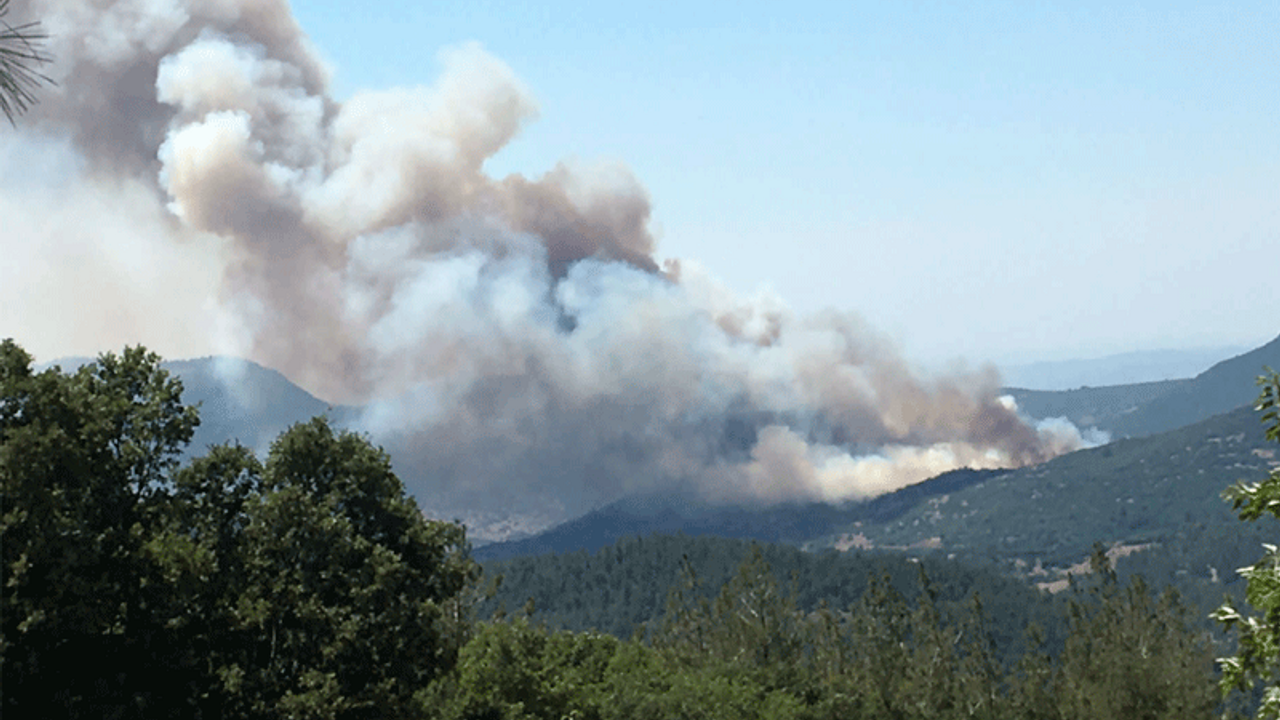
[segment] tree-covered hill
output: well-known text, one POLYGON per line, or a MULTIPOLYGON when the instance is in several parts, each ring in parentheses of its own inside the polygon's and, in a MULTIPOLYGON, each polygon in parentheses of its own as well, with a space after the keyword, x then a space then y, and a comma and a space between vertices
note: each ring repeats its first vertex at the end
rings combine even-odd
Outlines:
POLYGON ((955 491, 991 477, 999 471, 959 469, 867 501, 836 504, 818 503, 787 503, 769 506, 740 506, 713 504, 693 498, 674 496, 654 496, 626 498, 529 538, 490 544, 476 549, 477 559, 487 560, 561 552, 584 551, 593 552, 626 537, 662 533, 680 533, 693 536, 711 536, 796 544, 828 534, 856 522, 888 522, 900 516, 928 498, 955 491))
POLYGON ((1280 336, 1263 346, 1216 364, 1187 383, 1174 387, 1168 392, 1138 407, 1134 412, 1119 417, 1112 429, 1119 437, 1134 437, 1171 430, 1253 402, 1256 396, 1255 380, 1263 371, 1264 367, 1280 367, 1280 336))
POLYGON ((925 541, 947 553, 1058 565, 1072 564, 1087 555, 1094 542, 1141 544, 1169 542, 1196 526, 1235 528, 1240 526, 1220 496, 1224 488, 1238 479, 1261 478, 1276 461, 1275 444, 1268 444, 1259 429, 1258 417, 1246 406, 1187 427, 1148 437, 1120 440, 1101 447, 1075 452, 1036 466, 1005 472, 947 495, 931 498, 891 522, 854 524, 814 545, 829 546, 839 543, 842 535, 857 534, 875 547, 919 545, 925 541))
POLYGON ((703 596, 715 595, 757 547, 781 586, 794 589, 799 608, 812 611, 823 604, 839 609, 853 604, 867 592, 871 578, 888 577, 895 590, 910 599, 918 594, 920 569, 924 569, 943 609, 963 613, 976 592, 980 596, 1001 653, 1022 653, 1025 630, 1032 621, 1045 630, 1054 645, 1066 634, 1059 606, 1028 584, 990 567, 983 568, 940 558, 914 558, 898 553, 828 552, 810 553, 791 546, 712 537, 658 534, 625 538, 594 552, 551 553, 484 563, 488 578, 501 578, 496 594, 478 608, 482 617, 497 611, 515 612, 531 601, 535 619, 573 630, 596 630, 626 638, 644 623, 653 623, 664 614, 670 592, 680 587, 684 573, 690 569, 698 578, 703 596))
POLYGON ((1141 406, 1193 381, 1189 379, 1176 379, 1141 383, 1094 387, 1082 387, 1070 390, 1051 391, 1008 388, 1007 393, 1014 397, 1020 411, 1033 418, 1065 417, 1080 428, 1095 428, 1113 433, 1120 418, 1138 411, 1141 406))

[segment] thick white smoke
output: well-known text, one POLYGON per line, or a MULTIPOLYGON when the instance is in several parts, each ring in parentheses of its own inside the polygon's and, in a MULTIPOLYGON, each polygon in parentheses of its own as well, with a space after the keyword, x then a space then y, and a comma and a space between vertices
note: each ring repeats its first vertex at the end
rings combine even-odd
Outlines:
MULTIPOLYGON (((35 183, 33 213, 6 229, 6 245, 25 248, 22 268, 39 268, 54 280, 26 283, 5 277, 3 331, 33 332, 27 318, 37 316, 45 332, 89 333, 98 346, 139 339, 145 325, 181 351, 200 345, 266 363, 329 400, 365 404, 357 424, 386 444, 425 505, 453 510, 549 507, 570 513, 632 491, 683 490, 722 500, 838 500, 873 496, 958 466, 999 467, 1037 462, 1080 444, 1078 434, 1038 431, 1000 399, 995 371, 937 379, 919 378, 886 341, 848 314, 796 318, 774 297, 735 298, 693 263, 656 262, 648 195, 625 169, 558 166, 537 177, 490 178, 483 167, 537 112, 530 93, 504 64, 473 44, 444 52, 442 74, 432 86, 360 93, 341 103, 327 94, 327 71, 282 0, 32 0, 28 12, 51 32, 56 82, 6 151, 12 156, 44 145, 61 149, 65 169, 35 183), (8 311, 27 289, 76 302, 8 311), (87 328, 76 321, 87 298, 98 308, 87 328)), ((24 179, 0 175, 0 217, 15 215, 24 179)))

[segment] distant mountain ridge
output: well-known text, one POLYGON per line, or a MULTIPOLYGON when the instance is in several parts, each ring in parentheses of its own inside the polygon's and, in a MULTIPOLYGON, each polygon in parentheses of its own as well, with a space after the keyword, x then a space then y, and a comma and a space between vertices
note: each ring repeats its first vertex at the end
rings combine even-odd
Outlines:
POLYGON ((1249 346, 1232 345, 1215 347, 1134 351, 1098 357, 1048 361, 998 363, 1003 379, 1009 386, 1039 390, 1069 390, 1074 388, 1141 384, 1196 376, 1215 363, 1249 350, 1249 346))
POLYGON ((283 374, 250 361, 219 357, 163 362, 162 366, 183 381, 185 402, 200 405, 201 423, 189 448, 190 453, 200 454, 209 446, 233 439, 258 452, 265 451, 276 437, 291 425, 319 415, 327 415, 339 424, 353 414, 354 408, 331 405, 313 396, 287 379, 283 374))
POLYGON ((1216 364, 1187 383, 1171 387, 1169 391, 1142 405, 1134 411, 1117 419, 1114 431, 1122 436, 1137 436, 1170 430, 1251 403, 1257 397, 1256 378, 1263 373, 1265 367, 1280 368, 1280 335, 1263 346, 1216 364))
POLYGON ((1014 397, 1022 411, 1036 418, 1063 416, 1082 427, 1095 427, 1110 433, 1116 438, 1145 436, 1186 426, 1252 402, 1256 395, 1254 382, 1267 366, 1280 368, 1280 336, 1248 352, 1220 361, 1192 379, 1054 391, 1008 388, 1007 392, 1014 397))
MULTIPOLYGON (((248 360, 215 356, 194 359, 163 361, 160 366, 183 382, 183 403, 199 406, 200 423, 187 450, 188 455, 201 454, 211 445, 234 440, 256 451, 264 451, 275 437, 293 424, 325 413, 338 422, 351 417, 355 408, 332 406, 306 392, 279 372, 248 360)), ((40 364, 38 370, 58 366, 66 372, 73 372, 83 365, 94 362, 95 358, 71 357, 40 364)))
POLYGON ((888 522, 905 513, 927 498, 954 491, 982 481, 1002 471, 959 469, 864 502, 851 502, 835 505, 820 502, 783 504, 766 507, 727 506, 710 504, 687 498, 663 497, 626 498, 555 527, 534 537, 482 546, 474 551, 477 558, 487 560, 556 552, 595 551, 626 537, 677 532, 692 536, 708 536, 797 544, 856 522, 888 522))

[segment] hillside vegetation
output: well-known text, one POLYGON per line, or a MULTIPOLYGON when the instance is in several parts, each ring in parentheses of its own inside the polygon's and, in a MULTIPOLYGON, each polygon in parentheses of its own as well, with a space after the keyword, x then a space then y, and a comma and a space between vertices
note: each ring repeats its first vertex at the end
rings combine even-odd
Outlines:
POLYGON ((1095 428, 1117 434, 1116 426, 1124 416, 1137 412, 1141 406, 1192 382, 1189 378, 1131 384, 1094 387, 1082 387, 1070 390, 1051 391, 1008 388, 1007 392, 1015 399, 1021 412, 1034 418, 1065 417, 1080 428, 1095 428))
POLYGON ((895 553, 804 552, 794 547, 719 538, 676 535, 625 538, 596 552, 552 553, 484 563, 485 575, 502 579, 494 595, 478 607, 482 617, 497 612, 513 612, 531 602, 535 618, 557 628, 601 631, 625 638, 660 619, 666 609, 669 593, 691 572, 707 596, 730 580, 743 559, 758 551, 780 586, 794 591, 797 607, 810 612, 824 605, 841 609, 857 602, 876 578, 886 578, 896 592, 914 603, 919 591, 919 573, 927 573, 938 604, 949 616, 963 615, 975 594, 981 597, 995 644, 1003 657, 1024 651, 1024 628, 1035 622, 1044 632, 1051 645, 1059 648, 1066 629, 1061 606, 1029 585, 995 570, 931 557, 922 560, 895 553))
POLYGON ((671 495, 626 498, 529 538, 486 545, 476 550, 476 558, 484 560, 583 550, 593 552, 626 537, 675 532, 696 536, 710 536, 798 544, 815 537, 821 537, 856 522, 888 522, 901 516, 928 498, 954 491, 995 475, 999 471, 960 469, 867 501, 852 501, 835 504, 816 502, 741 506, 714 504, 695 498, 671 495))
POLYGON ((947 553, 1062 565, 1078 562, 1095 542, 1138 544, 1166 541, 1186 531, 1189 524, 1238 527, 1228 506, 1220 498, 1222 490, 1237 479, 1262 478, 1276 461, 1275 447, 1264 439, 1252 408, 1243 407, 1184 428, 1150 437, 1120 440, 1101 447, 1075 452, 1036 466, 1005 472, 951 493, 929 498, 891 522, 858 522, 812 546, 834 546, 850 535, 862 536, 869 547, 928 545, 947 553))

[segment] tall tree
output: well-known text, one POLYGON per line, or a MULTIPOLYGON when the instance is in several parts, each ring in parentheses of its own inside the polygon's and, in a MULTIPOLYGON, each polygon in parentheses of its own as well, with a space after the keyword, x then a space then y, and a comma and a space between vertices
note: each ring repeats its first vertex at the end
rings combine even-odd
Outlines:
POLYGON ((181 384, 158 367, 158 358, 139 348, 127 349, 121 356, 108 355, 68 376, 55 369, 33 373, 30 356, 8 339, 0 345, 0 549, 4 579, 0 622, 3 626, 2 668, 5 711, 15 716, 73 715, 112 716, 105 706, 120 706, 122 697, 143 698, 149 693, 136 684, 172 685, 169 677, 149 677, 162 633, 147 601, 160 579, 145 550, 166 479, 197 423, 196 410, 180 403, 181 384))
POLYGON ((407 497, 384 452, 353 433, 335 432, 322 417, 287 430, 273 445, 263 469, 259 491, 250 493, 242 506, 243 524, 235 556, 237 580, 223 606, 230 614, 229 639, 216 663, 237 717, 289 717, 370 718, 397 717, 407 713, 413 694, 453 664, 464 637, 459 596, 475 575, 467 555, 463 528, 455 524, 424 521, 415 503, 407 497))
POLYGON ((3 555, 0 658, 4 711, 13 717, 392 718, 413 715, 413 694, 453 665, 465 629, 459 594, 476 576, 461 526, 425 520, 392 471, 386 454, 358 435, 333 430, 323 418, 296 425, 277 439, 264 463, 243 447, 220 445, 181 469, 177 462, 198 420, 196 409, 181 404, 181 382, 168 377, 156 356, 138 348, 105 355, 69 376, 56 369, 34 373, 30 356, 10 340, 0 344, 0 548, 3 555))

